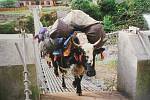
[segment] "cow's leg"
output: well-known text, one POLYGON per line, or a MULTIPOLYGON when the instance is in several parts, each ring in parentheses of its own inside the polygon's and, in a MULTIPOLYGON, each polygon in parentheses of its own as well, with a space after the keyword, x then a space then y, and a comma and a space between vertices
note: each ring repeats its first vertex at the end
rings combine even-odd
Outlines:
POLYGON ((44 52, 40 51, 41 58, 43 58, 43 53, 44 52))
POLYGON ((58 69, 58 65, 56 61, 52 61, 52 62, 54 69, 54 74, 58 77, 59 76, 58 69))
POLYGON ((74 80, 72 84, 74 87, 75 89, 77 86, 77 78, 78 77, 74 76, 74 80))
POLYGON ((64 76, 64 72, 62 75, 62 87, 65 88, 66 88, 65 80, 64 76))
POLYGON ((81 84, 81 82, 83 75, 78 76, 80 77, 76 77, 76 83, 77 81, 76 85, 77 89, 76 93, 80 96, 82 95, 81 84))

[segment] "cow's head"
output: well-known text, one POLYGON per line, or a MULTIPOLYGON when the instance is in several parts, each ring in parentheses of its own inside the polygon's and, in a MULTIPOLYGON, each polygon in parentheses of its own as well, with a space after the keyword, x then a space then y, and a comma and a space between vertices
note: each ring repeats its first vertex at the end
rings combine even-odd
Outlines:
MULTIPOLYGON (((93 44, 89 43, 85 34, 84 36, 81 32, 82 35, 82 40, 79 39, 80 43, 81 44, 78 44, 73 41, 73 43, 74 45, 83 49, 85 53, 86 60, 85 65, 87 69, 87 75, 90 76, 95 76, 96 75, 95 68, 95 56, 97 52, 94 51, 96 51, 100 48, 97 48, 97 45, 100 44, 103 40, 100 38, 98 41, 93 44), (83 42, 84 41, 86 42, 83 42)), ((76 36, 80 38, 81 36, 76 36)))

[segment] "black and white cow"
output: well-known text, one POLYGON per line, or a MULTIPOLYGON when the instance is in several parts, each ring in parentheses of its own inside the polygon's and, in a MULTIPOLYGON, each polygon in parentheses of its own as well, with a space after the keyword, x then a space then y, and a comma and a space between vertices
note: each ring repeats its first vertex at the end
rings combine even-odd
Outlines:
POLYGON ((43 50, 49 53, 52 60, 52 63, 54 68, 54 72, 56 76, 59 76, 59 70, 62 74, 62 87, 66 88, 65 80, 64 77, 66 73, 68 68, 72 68, 72 73, 74 76, 73 86, 76 88, 76 92, 79 96, 82 95, 81 82, 83 76, 86 72, 86 75, 91 77, 96 75, 95 66, 95 55, 98 53, 104 52, 102 51, 105 50, 101 48, 99 49, 95 49, 95 47, 101 40, 100 38, 96 43, 92 44, 88 42, 86 35, 83 33, 76 33, 79 34, 75 36, 71 36, 70 41, 69 39, 67 48, 62 48, 63 52, 61 54, 57 55, 54 54, 52 49, 50 50, 49 48, 53 48, 55 41, 52 39, 45 39, 44 43, 45 43, 43 48, 45 49, 43 50), (75 38, 76 36, 79 40, 79 43, 75 42, 75 38), (67 56, 63 53, 67 51, 68 52, 70 53, 67 56), (99 52, 97 52, 98 50, 99 52))

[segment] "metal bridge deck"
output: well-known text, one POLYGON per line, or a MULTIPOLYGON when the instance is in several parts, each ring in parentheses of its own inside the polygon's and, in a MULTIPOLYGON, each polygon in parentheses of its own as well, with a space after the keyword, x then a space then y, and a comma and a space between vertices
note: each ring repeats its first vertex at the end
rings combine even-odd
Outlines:
MULTIPOLYGON (((47 89, 48 94, 49 93, 64 92, 74 92, 76 91, 72 84, 72 83, 74 79, 74 78, 71 74, 71 73, 66 75, 65 80, 67 88, 65 90, 61 85, 62 81, 61 79, 61 75, 60 77, 56 77, 53 71, 53 68, 49 68, 49 67, 44 59, 41 59, 41 67, 43 75, 47 89)), ((85 79, 85 78, 84 76, 81 82, 81 86, 83 91, 102 91, 102 89, 94 84, 92 83, 90 79, 85 79)))

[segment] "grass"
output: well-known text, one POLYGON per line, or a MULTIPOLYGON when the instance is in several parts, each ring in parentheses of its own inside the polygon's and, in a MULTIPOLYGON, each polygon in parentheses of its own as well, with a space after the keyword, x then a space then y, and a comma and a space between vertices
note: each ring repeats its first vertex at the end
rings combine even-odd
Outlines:
POLYGON ((103 61, 98 61, 100 60, 96 61, 96 64, 100 65, 104 65, 105 66, 109 69, 114 69, 115 70, 117 66, 117 60, 115 58, 111 58, 113 59, 107 60, 105 62, 105 58, 103 61))
POLYGON ((117 65, 117 60, 115 59, 113 59, 109 61, 108 64, 109 68, 112 69, 116 69, 117 65))

